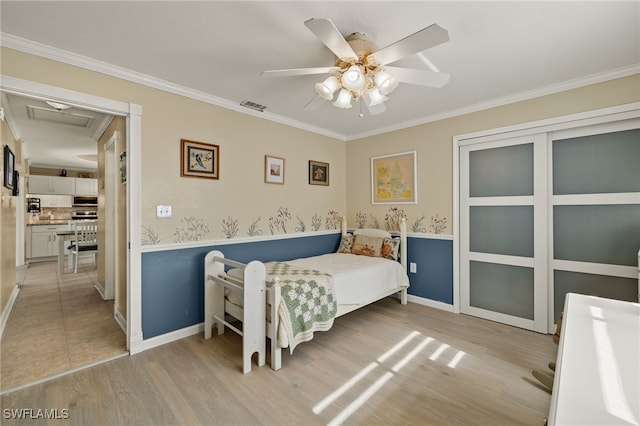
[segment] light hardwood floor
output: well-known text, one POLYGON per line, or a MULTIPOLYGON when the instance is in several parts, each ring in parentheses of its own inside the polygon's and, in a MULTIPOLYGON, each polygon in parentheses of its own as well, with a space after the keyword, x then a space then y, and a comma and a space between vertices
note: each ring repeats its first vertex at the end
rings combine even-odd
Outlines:
POLYGON ((80 258, 78 273, 67 272, 61 275, 57 273, 56 261, 31 263, 28 268, 19 271, 22 277, 22 287, 9 318, 0 345, 0 390, 4 392, 23 385, 122 354, 126 354, 126 336, 113 317, 113 303, 103 301, 95 287, 97 273, 90 258, 80 258))
MULTIPOLYGON (((377 424, 444 425, 542 425, 548 412, 550 393, 532 378, 531 369, 546 367, 549 360, 555 359, 557 348, 551 337, 463 315, 457 315, 411 303, 402 307, 396 299, 388 298, 337 319, 331 331, 317 333, 313 341, 298 346, 293 355, 283 353, 283 368, 279 371, 253 365, 251 373, 241 374, 241 338, 232 331, 205 341, 200 334, 5 395, 1 399, 2 409, 31 408, 69 410, 69 419, 56 420, 54 424, 156 425, 163 424, 202 425, 377 424)), ((4 425, 25 424, 30 422, 4 418, 4 425)))

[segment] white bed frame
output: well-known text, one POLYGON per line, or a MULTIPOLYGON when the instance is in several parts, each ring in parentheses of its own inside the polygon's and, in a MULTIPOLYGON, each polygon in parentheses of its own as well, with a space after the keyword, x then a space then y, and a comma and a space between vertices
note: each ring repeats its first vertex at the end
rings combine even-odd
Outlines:
MULTIPOLYGON (((258 352, 258 366, 265 365, 266 337, 271 338, 271 368, 278 371, 282 365, 282 350, 277 339, 279 323, 278 309, 281 299, 281 285, 278 277, 274 278, 273 282, 267 283, 266 268, 262 262, 254 261, 245 264, 224 258, 223 252, 215 250, 208 253, 205 258, 204 282, 205 286, 205 306, 204 335, 206 340, 212 337, 212 326, 216 325, 218 334, 222 334, 226 326, 243 337, 243 374, 251 371, 251 357, 258 352), (225 288, 243 295, 243 309, 227 301, 225 294, 225 288), (225 265, 241 270, 243 278, 239 279, 224 272, 225 265), (227 321, 227 314, 242 322, 242 331, 227 321)), ((365 303, 356 305, 338 305, 336 317, 340 316, 399 292, 401 305, 407 305, 407 287, 397 287, 382 294, 376 295, 365 303)), ((400 227, 400 262, 405 270, 407 266, 407 240, 406 221, 403 217, 400 227)), ((342 219, 342 235, 347 234, 346 218, 342 219)), ((368 230, 357 230, 365 234, 368 230)))

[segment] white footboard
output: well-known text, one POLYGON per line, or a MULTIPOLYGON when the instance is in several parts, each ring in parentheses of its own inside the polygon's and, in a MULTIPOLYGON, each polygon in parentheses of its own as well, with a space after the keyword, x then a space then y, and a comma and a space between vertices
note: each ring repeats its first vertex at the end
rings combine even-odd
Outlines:
POLYGON ((223 252, 217 251, 210 251, 205 258, 205 271, 204 275, 205 295, 205 302, 204 335, 205 339, 211 338, 212 328, 215 324, 219 334, 224 333, 225 326, 229 328, 243 337, 243 374, 251 371, 251 358, 254 353, 258 352, 258 366, 265 365, 266 339, 266 270, 263 262, 255 261, 244 264, 224 258, 223 252), (241 294, 243 301, 242 310, 235 307, 230 313, 226 306, 225 289, 241 294), (242 270, 242 280, 224 273, 225 265, 242 270), (242 331, 225 320, 226 314, 231 314, 242 322, 242 331))

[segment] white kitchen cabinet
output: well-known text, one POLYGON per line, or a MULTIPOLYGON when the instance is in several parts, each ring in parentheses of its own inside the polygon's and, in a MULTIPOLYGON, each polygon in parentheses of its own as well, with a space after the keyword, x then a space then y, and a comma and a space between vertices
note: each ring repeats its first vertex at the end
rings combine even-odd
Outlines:
POLYGON ((85 178, 76 178, 75 187, 75 195, 82 196, 90 195, 93 196, 97 196, 98 192, 98 184, 97 179, 85 178))
POLYGON ((27 255, 30 258, 57 256, 58 252, 57 232, 59 231, 68 229, 68 225, 33 225, 29 227, 30 234, 29 237, 31 242, 27 255))
POLYGON ((46 194, 59 195, 75 195, 76 188, 75 190, 76 179, 72 178, 53 176, 31 175, 29 178, 29 193, 36 195, 46 194))
POLYGON ((73 196, 67 195, 39 195, 41 202, 41 208, 50 207, 61 208, 72 207, 73 201, 73 196))

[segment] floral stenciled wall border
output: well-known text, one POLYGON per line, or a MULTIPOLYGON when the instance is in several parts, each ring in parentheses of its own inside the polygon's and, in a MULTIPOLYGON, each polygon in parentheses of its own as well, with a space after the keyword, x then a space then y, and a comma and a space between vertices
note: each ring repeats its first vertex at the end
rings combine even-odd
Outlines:
MULTIPOLYGON (((244 234, 250 237, 263 235, 267 232, 272 235, 289 233, 292 228, 295 232, 320 231, 324 223, 324 229, 331 230, 339 229, 342 215, 337 211, 331 210, 324 216, 314 212, 308 223, 304 217, 295 214, 295 223, 292 222, 294 216, 287 207, 281 206, 273 215, 269 216, 266 222, 267 231, 263 230, 263 222, 261 216, 252 219, 244 234)), ((180 218, 181 226, 176 227, 173 233, 174 242, 177 243, 203 240, 211 234, 210 227, 206 224, 205 219, 191 216, 180 218)), ((228 216, 220 222, 220 233, 224 238, 229 239, 241 236, 241 228, 240 219, 228 216)), ((150 226, 142 226, 142 245, 156 245, 162 242, 159 232, 150 226)))
MULTIPOLYGON (((401 218, 406 218, 409 232, 420 233, 442 234, 447 229, 447 218, 436 215, 430 217, 428 222, 425 214, 411 221, 403 210, 397 207, 390 207, 387 212, 382 223, 374 214, 359 211, 356 213, 355 224, 360 229, 365 227, 398 231, 401 218)), ((340 228, 341 214, 337 211, 331 210, 324 216, 314 212, 308 225, 304 217, 298 215, 294 216, 288 208, 281 206, 274 214, 268 217, 266 224, 268 231, 271 235, 286 234, 292 229, 296 232, 312 232, 321 230, 323 226, 327 230, 335 230, 340 228)), ((175 243, 195 241, 202 241, 211 234, 210 228, 203 218, 190 216, 180 219, 181 226, 176 227, 173 233, 175 243)), ((220 233, 226 240, 241 236, 241 228, 239 219, 228 216, 220 222, 220 233)), ((142 245, 156 245, 161 243, 160 234, 150 226, 142 226, 142 245)), ((262 217, 253 218, 244 233, 250 237, 264 235, 262 217)))
MULTIPOLYGON (((418 233, 442 234, 446 229, 447 225, 447 221, 446 217, 442 217, 438 214, 431 216, 428 223, 425 223, 427 215, 423 214, 412 222, 403 210, 397 207, 391 207, 385 215, 384 222, 384 229, 391 231, 398 231, 401 220, 403 218, 407 219, 408 228, 409 232, 418 233)), ((381 224, 377 217, 369 213, 358 211, 356 214, 356 228, 361 229, 367 227, 378 228, 382 228, 381 224)))

